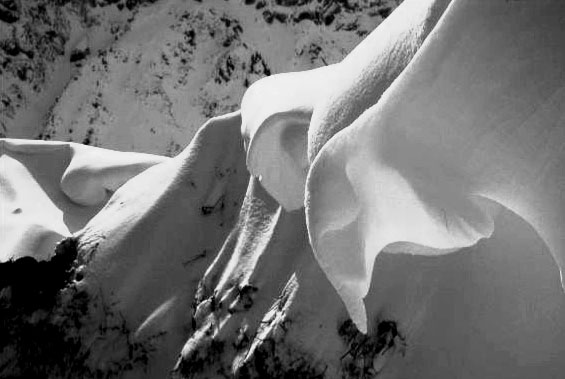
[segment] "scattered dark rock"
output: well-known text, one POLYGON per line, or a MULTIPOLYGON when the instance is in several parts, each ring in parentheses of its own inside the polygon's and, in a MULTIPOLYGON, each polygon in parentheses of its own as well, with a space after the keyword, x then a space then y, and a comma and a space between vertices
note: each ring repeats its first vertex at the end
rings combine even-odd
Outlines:
POLYGON ((33 71, 30 66, 29 62, 21 62, 16 68, 16 76, 22 81, 27 81, 32 78, 33 72, 33 71))
POLYGON ((269 76, 271 75, 271 71, 267 64, 265 60, 259 52, 254 52, 250 58, 249 73, 259 74, 259 75, 263 74, 265 76, 269 76))
POLYGON ((186 41, 189 45, 193 47, 196 45, 195 40, 196 34, 194 29, 190 29, 186 31, 185 30, 184 34, 186 41))
POLYGON ((390 7, 382 7, 384 8, 379 8, 377 11, 379 15, 383 18, 385 18, 389 16, 392 12, 393 9, 390 7))
POLYGON ((298 23, 302 21, 307 20, 315 22, 319 19, 319 14, 311 10, 303 10, 305 11, 301 11, 296 15, 293 17, 294 22, 298 23))
POLYGON ((70 57, 70 62, 73 63, 80 61, 84 59, 90 54, 90 49, 88 48, 84 48, 86 49, 75 49, 71 52, 70 57))
POLYGON ((0 0, 0 20, 9 23, 13 23, 19 20, 20 16, 20 6, 18 0, 0 0))
POLYGON ((126 0, 125 5, 127 8, 127 9, 131 11, 133 9, 134 9, 137 4, 137 0, 126 0))
POLYGON ((93 141, 92 142, 92 138, 94 134, 94 130, 93 128, 89 128, 82 142, 82 144, 87 145, 91 145, 93 141))
POLYGON ((298 5, 302 5, 299 3, 305 3, 308 1, 300 0, 275 0, 275 3, 278 5, 289 7, 298 5))
POLYGON ((382 355, 399 344, 404 348, 405 340, 399 331, 396 322, 391 320, 384 320, 378 321, 375 334, 365 335, 359 331, 350 318, 338 326, 338 334, 342 339, 346 346, 346 350, 341 358, 341 370, 344 378, 355 378, 370 377, 378 374, 373 367, 373 362, 377 355, 382 355))
POLYGON ((230 81, 231 79, 232 74, 234 73, 235 67, 232 57, 229 54, 227 57, 222 63, 220 67, 218 67, 218 71, 216 76, 215 79, 216 83, 222 83, 222 82, 226 83, 230 81))
POLYGON ((288 15, 284 13, 280 12, 273 12, 273 16, 275 20, 279 21, 281 23, 285 23, 288 18, 288 15))
POLYGON ((269 10, 264 10, 266 11, 263 11, 262 15, 266 23, 271 24, 272 24, 274 17, 273 13, 269 10))
POLYGON ((0 42, 0 48, 9 55, 11 56, 15 56, 19 55, 22 51, 16 39, 10 38, 11 39, 4 40, 0 42))
POLYGON ((263 8, 266 6, 266 2, 263 0, 259 0, 261 1, 258 1, 255 7, 258 11, 259 10, 263 8))

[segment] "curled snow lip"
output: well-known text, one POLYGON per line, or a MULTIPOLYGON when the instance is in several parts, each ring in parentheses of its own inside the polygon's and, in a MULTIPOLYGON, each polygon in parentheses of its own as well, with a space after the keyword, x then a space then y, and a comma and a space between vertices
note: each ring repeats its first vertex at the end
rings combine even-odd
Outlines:
POLYGON ((8 154, 12 152, 26 155, 42 153, 55 153, 63 150, 67 160, 70 160, 61 178, 61 190, 75 203, 87 206, 97 205, 107 200, 108 192, 113 192, 129 179, 153 165, 167 161, 169 158, 156 155, 130 152, 121 152, 84 145, 72 142, 37 141, 30 140, 9 139, 0 139, 1 146, 0 154, 8 154))
POLYGON ((55 245, 60 239, 73 233, 84 226, 87 222, 106 202, 114 191, 131 178, 149 167, 169 160, 170 158, 146 154, 118 152, 74 143, 9 139, 0 139, 0 196, 2 200, 2 214, 0 225, 0 261, 33 253, 35 258, 44 258, 51 254, 55 245))
POLYGON ((242 103, 242 134, 246 142, 247 154, 247 165, 251 174, 259 178, 265 189, 288 211, 302 208, 304 185, 309 164, 306 157, 307 145, 307 131, 315 104, 325 91, 335 66, 328 66, 317 69, 303 72, 280 74, 265 78, 253 84, 245 94, 242 103))
POLYGON ((265 189, 287 210, 294 210, 302 207, 303 202, 302 197, 307 171, 309 166, 306 157, 306 135, 311 113, 312 112, 296 110, 272 115, 266 119, 251 140, 247 156, 247 163, 250 172, 258 177, 265 189))
POLYGON ((338 64, 302 72, 279 74, 262 79, 252 85, 245 94, 242 103, 242 133, 246 139, 247 165, 251 174, 259 178, 266 190, 287 210, 300 209, 304 204, 304 190, 307 173, 311 163, 320 149, 335 133, 351 124, 361 113, 377 102, 384 92, 410 61, 437 21, 450 0, 412 0, 404 3, 359 45, 338 64))
POLYGON ((341 297, 360 330, 366 330, 366 318, 363 301, 369 287, 376 256, 389 244, 399 242, 414 244, 409 251, 414 254, 442 254, 449 250, 470 246, 492 234, 500 207, 507 208, 530 224, 544 241, 562 271, 565 260, 565 130, 562 126, 565 111, 561 105, 565 103, 565 51, 557 47, 565 38, 561 17, 565 8, 560 1, 545 2, 543 6, 492 1, 487 4, 468 1, 455 1, 448 8, 422 48, 377 104, 370 108, 349 127, 337 134, 322 148, 311 167, 306 185, 307 198, 306 211, 308 230, 316 258, 341 297))

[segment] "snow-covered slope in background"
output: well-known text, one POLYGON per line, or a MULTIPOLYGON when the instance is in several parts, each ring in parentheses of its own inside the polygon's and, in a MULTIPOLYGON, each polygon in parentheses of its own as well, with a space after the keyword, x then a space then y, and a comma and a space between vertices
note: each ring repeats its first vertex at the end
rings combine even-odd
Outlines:
POLYGON ((107 48, 128 29, 128 25, 133 19, 139 4, 150 2, 141 0, 118 1, 104 0, 89 1, 69 0, 52 1, 46 0, 31 1, 9 0, 0 3, 0 76, 2 82, 0 112, 0 135, 21 138, 37 138, 43 136, 42 131, 52 108, 69 83, 78 75, 84 59, 107 48))
POLYGON ((0 53, 2 60, 2 133, 7 137, 64 140, 123 150, 175 155, 191 140, 198 127, 210 117, 238 109, 244 90, 259 78, 281 72, 302 70, 338 62, 397 6, 397 1, 292 1, 194 0, 128 1, 123 0, 14 2, 20 19, 0 23, 3 49, 0 53))

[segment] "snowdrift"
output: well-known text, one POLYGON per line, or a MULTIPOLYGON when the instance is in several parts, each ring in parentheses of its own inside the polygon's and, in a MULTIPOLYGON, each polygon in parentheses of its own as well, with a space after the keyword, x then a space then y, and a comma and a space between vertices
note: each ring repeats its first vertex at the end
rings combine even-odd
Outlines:
POLYGON ((503 2, 480 3, 472 1, 458 1, 451 5, 412 62, 387 91, 381 100, 325 146, 317 157, 310 172, 306 191, 308 228, 316 256, 362 330, 366 328, 362 299, 368 290, 375 257, 388 245, 395 242, 411 243, 435 249, 410 248, 413 254, 441 254, 443 250, 470 246, 492 234, 495 217, 501 206, 514 212, 531 224, 548 246, 559 267, 563 269, 565 253, 565 130, 563 126, 565 111, 560 105, 565 101, 565 52, 558 47, 565 38, 562 17, 565 7, 561 2, 510 4, 503 2), (343 254, 345 246, 352 254, 343 254))
POLYGON ((168 158, 154 155, 135 153, 123 153, 72 143, 1 139, 0 144, 0 170, 2 180, 0 187, 2 222, 0 226, 0 233, 3 237, 0 243, 0 259, 4 261, 31 253, 35 256, 43 258, 53 253, 56 243, 64 236, 68 236, 82 228, 91 217, 96 214, 114 191, 131 178, 152 165, 166 161, 168 158))
POLYGON ((242 101, 242 132, 250 142, 247 151, 247 164, 251 173, 259 178, 265 188, 287 210, 302 208, 304 201, 304 186, 309 165, 319 150, 334 134, 354 121, 360 114, 377 101, 385 90, 407 65, 450 1, 446 0, 426 0, 422 1, 406 1, 349 54, 340 63, 304 72, 276 75, 260 80, 249 88, 242 101))
POLYGON ((565 37, 561 21, 565 8, 560 2, 452 1, 406 1, 396 12, 343 62, 318 70, 272 76, 250 87, 240 111, 213 118, 203 125, 187 148, 174 158, 118 152, 65 143, 1 140, 0 183, 2 197, 0 287, 1 320, 8 320, 0 331, 0 376, 196 378, 254 377, 407 378, 562 377, 565 369, 565 300, 559 276, 563 264, 564 144, 565 53, 558 46, 565 37), (26 280, 26 271, 35 273, 35 280, 26 280), (49 291, 42 290, 42 281, 50 281, 49 291), (70 235, 54 249, 56 240, 70 235))

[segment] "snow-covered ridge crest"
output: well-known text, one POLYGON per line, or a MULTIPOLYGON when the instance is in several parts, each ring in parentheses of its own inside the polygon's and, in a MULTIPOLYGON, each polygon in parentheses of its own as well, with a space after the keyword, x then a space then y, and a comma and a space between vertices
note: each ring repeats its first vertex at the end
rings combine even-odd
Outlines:
POLYGON ((337 132, 348 125, 370 106, 377 102, 381 95, 408 64, 451 0, 406 0, 340 63, 307 71, 281 74, 262 79, 252 85, 246 92, 242 101, 242 133, 247 141, 247 164, 250 172, 259 178, 269 193, 287 210, 300 209, 304 203, 304 185, 310 164, 323 144, 337 132))
POLYGON ((509 209, 530 223, 547 245, 562 271, 565 260, 565 121, 565 52, 560 46, 565 37, 562 20, 565 4, 559 1, 523 2, 457 0, 452 3, 413 60, 377 103, 327 143, 316 157, 309 172, 306 187, 306 212, 309 235, 316 258, 345 303, 352 318, 362 331, 368 328, 363 299, 369 290, 375 258, 392 243, 403 242, 403 246, 393 250, 417 254, 436 254, 471 245, 491 235, 497 223, 497 214, 501 206, 509 209))
POLYGON ((0 242, 0 261, 4 261, 31 253, 42 259, 51 254, 57 242, 62 238, 70 235, 83 227, 92 216, 97 213, 110 197, 113 192, 130 179, 151 166, 167 161, 170 158, 149 154, 113 151, 69 142, 55 142, 9 139, 0 139, 0 197, 2 201, 0 231, 2 238, 0 242))

